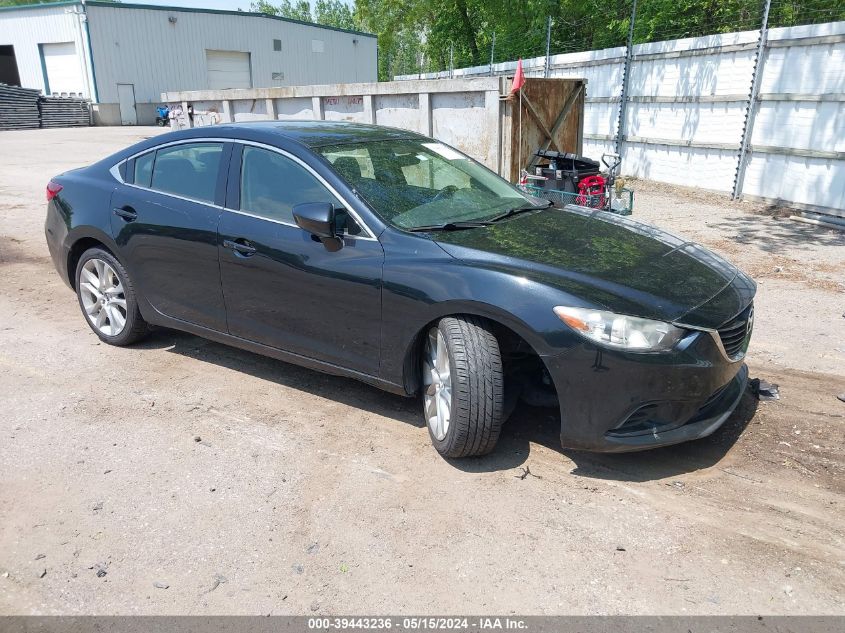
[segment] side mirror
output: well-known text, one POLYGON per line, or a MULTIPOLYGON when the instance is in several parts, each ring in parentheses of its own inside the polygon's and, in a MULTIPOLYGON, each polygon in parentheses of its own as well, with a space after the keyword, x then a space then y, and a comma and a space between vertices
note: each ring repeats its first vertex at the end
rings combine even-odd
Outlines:
POLYGON ((297 225, 305 231, 321 239, 321 240, 335 238, 337 234, 335 215, 335 210, 333 204, 327 202, 325 203, 306 203, 298 204, 293 207, 293 216, 297 225))

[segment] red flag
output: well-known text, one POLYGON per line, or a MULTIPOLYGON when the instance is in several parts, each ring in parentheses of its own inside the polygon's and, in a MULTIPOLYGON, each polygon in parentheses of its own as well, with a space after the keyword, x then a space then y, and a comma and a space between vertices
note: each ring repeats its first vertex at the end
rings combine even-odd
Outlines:
POLYGON ((525 83, 525 79, 522 66, 522 62, 521 57, 518 61, 517 68, 512 83, 511 94, 513 94, 520 90, 525 83))

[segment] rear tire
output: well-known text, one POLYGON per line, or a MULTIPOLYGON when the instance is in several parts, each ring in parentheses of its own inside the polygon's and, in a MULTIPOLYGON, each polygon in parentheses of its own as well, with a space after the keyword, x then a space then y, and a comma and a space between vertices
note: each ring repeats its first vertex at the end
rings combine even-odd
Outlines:
POLYGON ((491 452, 497 443, 504 417, 504 383, 501 356, 498 342, 485 320, 474 316, 445 317, 426 334, 423 349, 422 369, 423 383, 423 409, 432 442, 441 455, 452 458, 484 455, 491 452))
POLYGON ((122 346, 130 345, 144 338, 149 333, 149 327, 141 315, 132 282, 126 270, 114 256, 103 248, 95 247, 83 253, 78 262, 75 276, 78 301, 86 321, 94 332, 102 341, 111 345, 122 346))

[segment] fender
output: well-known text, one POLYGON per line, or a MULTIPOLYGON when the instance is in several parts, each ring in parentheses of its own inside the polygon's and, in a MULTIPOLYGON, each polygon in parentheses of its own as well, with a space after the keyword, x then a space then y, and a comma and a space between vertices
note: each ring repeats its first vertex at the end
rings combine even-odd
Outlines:
POLYGON ((522 338, 541 356, 557 354, 580 343, 577 337, 563 325, 553 311, 554 305, 571 305, 575 299, 559 289, 535 279, 515 275, 506 270, 469 263, 451 256, 434 241, 388 229, 380 237, 386 254, 383 278, 382 307, 382 351, 380 377, 390 382, 404 384, 409 394, 417 390, 416 361, 419 351, 420 334, 442 317, 458 314, 470 314, 486 318, 507 328, 522 338))
MULTIPOLYGON (((401 376, 393 376, 389 378, 383 374, 383 379, 395 381, 397 377, 404 387, 406 395, 415 395, 419 387, 418 362, 426 332, 442 318, 460 314, 478 316, 511 330, 532 347, 542 358, 543 354, 540 350, 548 350, 546 342, 535 334, 526 323, 516 316, 495 305, 473 301, 454 300, 431 305, 429 310, 421 311, 419 320, 409 324, 409 331, 414 333, 402 343, 401 376)), ((395 367, 395 358, 388 366, 395 367)))
POLYGON ((88 248, 82 249, 76 247, 80 244, 90 243, 92 240, 101 243, 119 260, 118 250, 117 246, 111 236, 98 228, 90 226, 83 226, 72 230, 67 236, 63 244, 63 259, 68 285, 75 290, 75 266, 74 261, 88 248))
POLYGON ((52 178, 51 181, 60 185, 62 190, 48 203, 45 224, 45 231, 48 245, 54 264, 65 283, 72 288, 74 272, 70 259, 78 255, 74 247, 84 240, 101 242, 116 254, 117 250, 111 235, 110 204, 112 193, 116 186, 116 182, 99 168, 98 164, 84 168, 74 169, 52 178))

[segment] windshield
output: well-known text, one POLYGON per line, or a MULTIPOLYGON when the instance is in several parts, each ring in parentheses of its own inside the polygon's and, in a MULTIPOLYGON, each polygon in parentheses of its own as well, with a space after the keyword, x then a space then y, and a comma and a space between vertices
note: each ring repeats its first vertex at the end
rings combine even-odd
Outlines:
POLYGON ((532 201, 485 167, 455 150, 434 140, 400 139, 346 144, 316 148, 336 170, 370 205, 385 221, 404 229, 486 220, 513 209, 532 205, 532 201))

